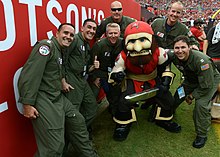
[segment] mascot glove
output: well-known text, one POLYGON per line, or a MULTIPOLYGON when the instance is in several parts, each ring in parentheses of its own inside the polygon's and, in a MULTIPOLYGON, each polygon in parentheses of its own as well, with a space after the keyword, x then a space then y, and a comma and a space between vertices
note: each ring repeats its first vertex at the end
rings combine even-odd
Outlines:
POLYGON ((112 73, 110 78, 114 80, 115 82, 120 83, 122 82, 126 74, 122 71, 116 73, 112 73))

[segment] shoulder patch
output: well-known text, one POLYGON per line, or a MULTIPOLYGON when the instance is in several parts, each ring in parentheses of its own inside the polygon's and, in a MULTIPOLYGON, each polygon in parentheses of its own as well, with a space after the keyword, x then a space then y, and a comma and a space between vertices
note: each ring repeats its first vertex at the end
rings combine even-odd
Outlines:
POLYGON ((50 54, 50 50, 49 46, 45 45, 42 45, 41 47, 40 45, 39 52, 42 56, 46 56, 50 54))
POLYGON ((204 61, 204 59, 200 59, 200 62, 203 63, 204 61))
POLYGON ((209 64, 205 64, 201 66, 201 70, 203 71, 209 69, 209 64))
POLYGON ((50 44, 51 42, 51 40, 46 40, 48 41, 46 42, 50 44))

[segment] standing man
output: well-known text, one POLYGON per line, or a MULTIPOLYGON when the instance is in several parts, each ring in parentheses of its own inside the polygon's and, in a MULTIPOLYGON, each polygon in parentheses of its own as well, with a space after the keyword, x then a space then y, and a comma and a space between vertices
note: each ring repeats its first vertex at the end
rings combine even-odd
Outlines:
POLYGON ((220 22, 215 26, 213 27, 208 31, 206 40, 204 42, 204 46, 203 53, 211 57, 215 63, 219 71, 220 71, 220 22))
POLYGON ((111 111, 113 102, 117 99, 118 93, 117 95, 116 87, 113 88, 108 82, 108 75, 112 70, 113 66, 114 68, 116 58, 123 48, 122 42, 122 38, 120 38, 120 26, 116 23, 108 23, 106 27, 106 38, 104 38, 96 42, 94 46, 92 47, 91 54, 93 54, 93 56, 97 56, 97 58, 100 62, 100 67, 94 72, 93 76, 93 80, 92 89, 96 97, 97 97, 101 87, 103 88, 106 94, 108 102, 109 102, 110 106, 110 113, 111 111))
POLYGON ((96 99, 87 81, 88 73, 96 68, 99 68, 99 63, 95 58, 94 65, 90 65, 90 48, 89 43, 93 38, 95 34, 97 26, 96 22, 92 19, 86 19, 84 22, 80 32, 79 33, 75 35, 75 39, 68 49, 67 53, 64 60, 64 69, 65 67, 64 77, 62 80, 63 89, 66 93, 65 94, 67 97, 76 108, 82 113, 85 118, 87 126, 89 126, 91 122, 94 118, 96 114, 98 105, 97 104, 96 99))
POLYGON ((75 28, 72 24, 64 23, 59 26, 56 36, 49 40, 42 40, 35 45, 29 57, 22 70, 18 83, 18 88, 20 96, 19 102, 23 104, 24 116, 32 120, 32 122, 38 148, 35 157, 61 157, 63 153, 63 149, 65 144, 64 137, 64 129, 71 143, 82 156, 93 157, 97 156, 92 148, 84 118, 78 111, 61 92, 62 66, 62 51, 71 44, 74 38, 75 28))
POLYGON ((115 23, 119 24, 121 33, 120 32, 120 37, 124 38, 124 33, 126 26, 135 21, 135 19, 123 15, 123 8, 121 2, 117 1, 113 1, 115 2, 112 2, 110 6, 111 11, 109 12, 111 12, 111 16, 104 19, 103 19, 98 27, 96 32, 96 36, 95 36, 97 40, 106 32, 106 27, 108 23, 115 23))
POLYGON ((217 87, 220 79, 220 75, 217 69, 211 59, 202 53, 195 50, 191 50, 190 45, 190 41, 188 37, 184 36, 178 36, 174 41, 174 53, 168 53, 174 65, 183 73, 184 79, 183 83, 179 86, 174 95, 175 100, 174 104, 174 108, 176 108, 185 100, 190 105, 195 98, 195 106, 193 112, 193 118, 196 132, 197 136, 193 143, 193 147, 200 148, 204 146, 207 139, 207 134, 209 129, 211 125, 211 116, 210 111, 212 103, 212 98, 216 91, 217 91, 217 87))
MULTIPOLYGON (((218 71, 220 72, 220 38, 220 22, 215 26, 213 27, 208 31, 206 40, 204 42, 203 53, 207 55, 212 58, 213 61, 217 67, 218 71)), ((212 116, 213 121, 219 121, 219 117, 220 115, 218 111, 219 111, 220 95, 220 83, 218 89, 218 93, 215 98, 213 106, 211 110, 212 116), (216 112, 219 114, 212 114, 216 112)))
POLYGON ((182 23, 178 20, 182 17, 184 7, 182 3, 178 1, 173 3, 169 6, 167 14, 167 18, 158 18, 153 21, 152 25, 151 25, 153 30, 156 37, 157 42, 159 46, 165 49, 173 49, 173 43, 174 38, 180 35, 185 35, 189 37, 191 42, 189 43, 191 44, 193 49, 199 50, 198 48, 199 44, 189 29, 182 23))

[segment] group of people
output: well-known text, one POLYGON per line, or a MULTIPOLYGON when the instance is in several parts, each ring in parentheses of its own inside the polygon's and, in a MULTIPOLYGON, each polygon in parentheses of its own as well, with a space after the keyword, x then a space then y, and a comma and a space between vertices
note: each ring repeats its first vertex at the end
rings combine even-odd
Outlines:
POLYGON ((99 25, 92 19, 86 19, 83 24, 79 33, 75 34, 75 27, 69 23, 64 23, 60 25, 55 36, 50 39, 37 42, 22 70, 18 83, 18 87, 20 96, 19 100, 23 105, 24 110, 23 115, 32 121, 38 149, 35 155, 37 157, 57 157, 64 156, 68 153, 69 145, 72 145, 78 156, 89 157, 97 157, 98 155, 92 146, 92 142, 89 135, 92 123, 98 115, 100 108, 96 100, 101 88, 105 91, 106 96, 109 103, 109 110, 116 124, 113 136, 116 141, 122 141, 126 139, 130 131, 132 122, 136 121, 135 112, 136 102, 126 99, 126 95, 142 92, 153 89, 158 89, 153 96, 140 97, 148 106, 152 105, 150 117, 155 124, 171 132, 181 132, 181 126, 172 120, 173 114, 179 105, 185 100, 190 105, 195 98, 195 107, 193 113, 193 117, 197 136, 193 143, 193 147, 200 148, 204 146, 207 139, 207 134, 211 124, 211 119, 210 110, 212 103, 212 99, 216 91, 219 82, 220 76, 212 60, 206 55, 198 51, 199 49, 199 44, 186 26, 179 21, 183 11, 184 7, 181 2, 176 2, 171 4, 168 10, 166 19, 156 19, 151 26, 148 24, 123 15, 123 8, 121 2, 115 1, 111 3, 111 16, 103 19, 99 25), (183 74, 185 79, 173 96, 169 90, 175 75, 171 71, 171 61, 183 74), (90 49, 90 41, 96 37, 96 42, 90 49))

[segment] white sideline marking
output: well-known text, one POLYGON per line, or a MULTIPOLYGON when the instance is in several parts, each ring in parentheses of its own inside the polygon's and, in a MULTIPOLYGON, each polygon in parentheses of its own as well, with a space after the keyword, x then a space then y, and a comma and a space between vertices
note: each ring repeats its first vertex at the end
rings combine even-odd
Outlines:
POLYGON ((0 113, 5 111, 8 110, 8 106, 7 102, 3 102, 5 103, 0 104, 0 113))

